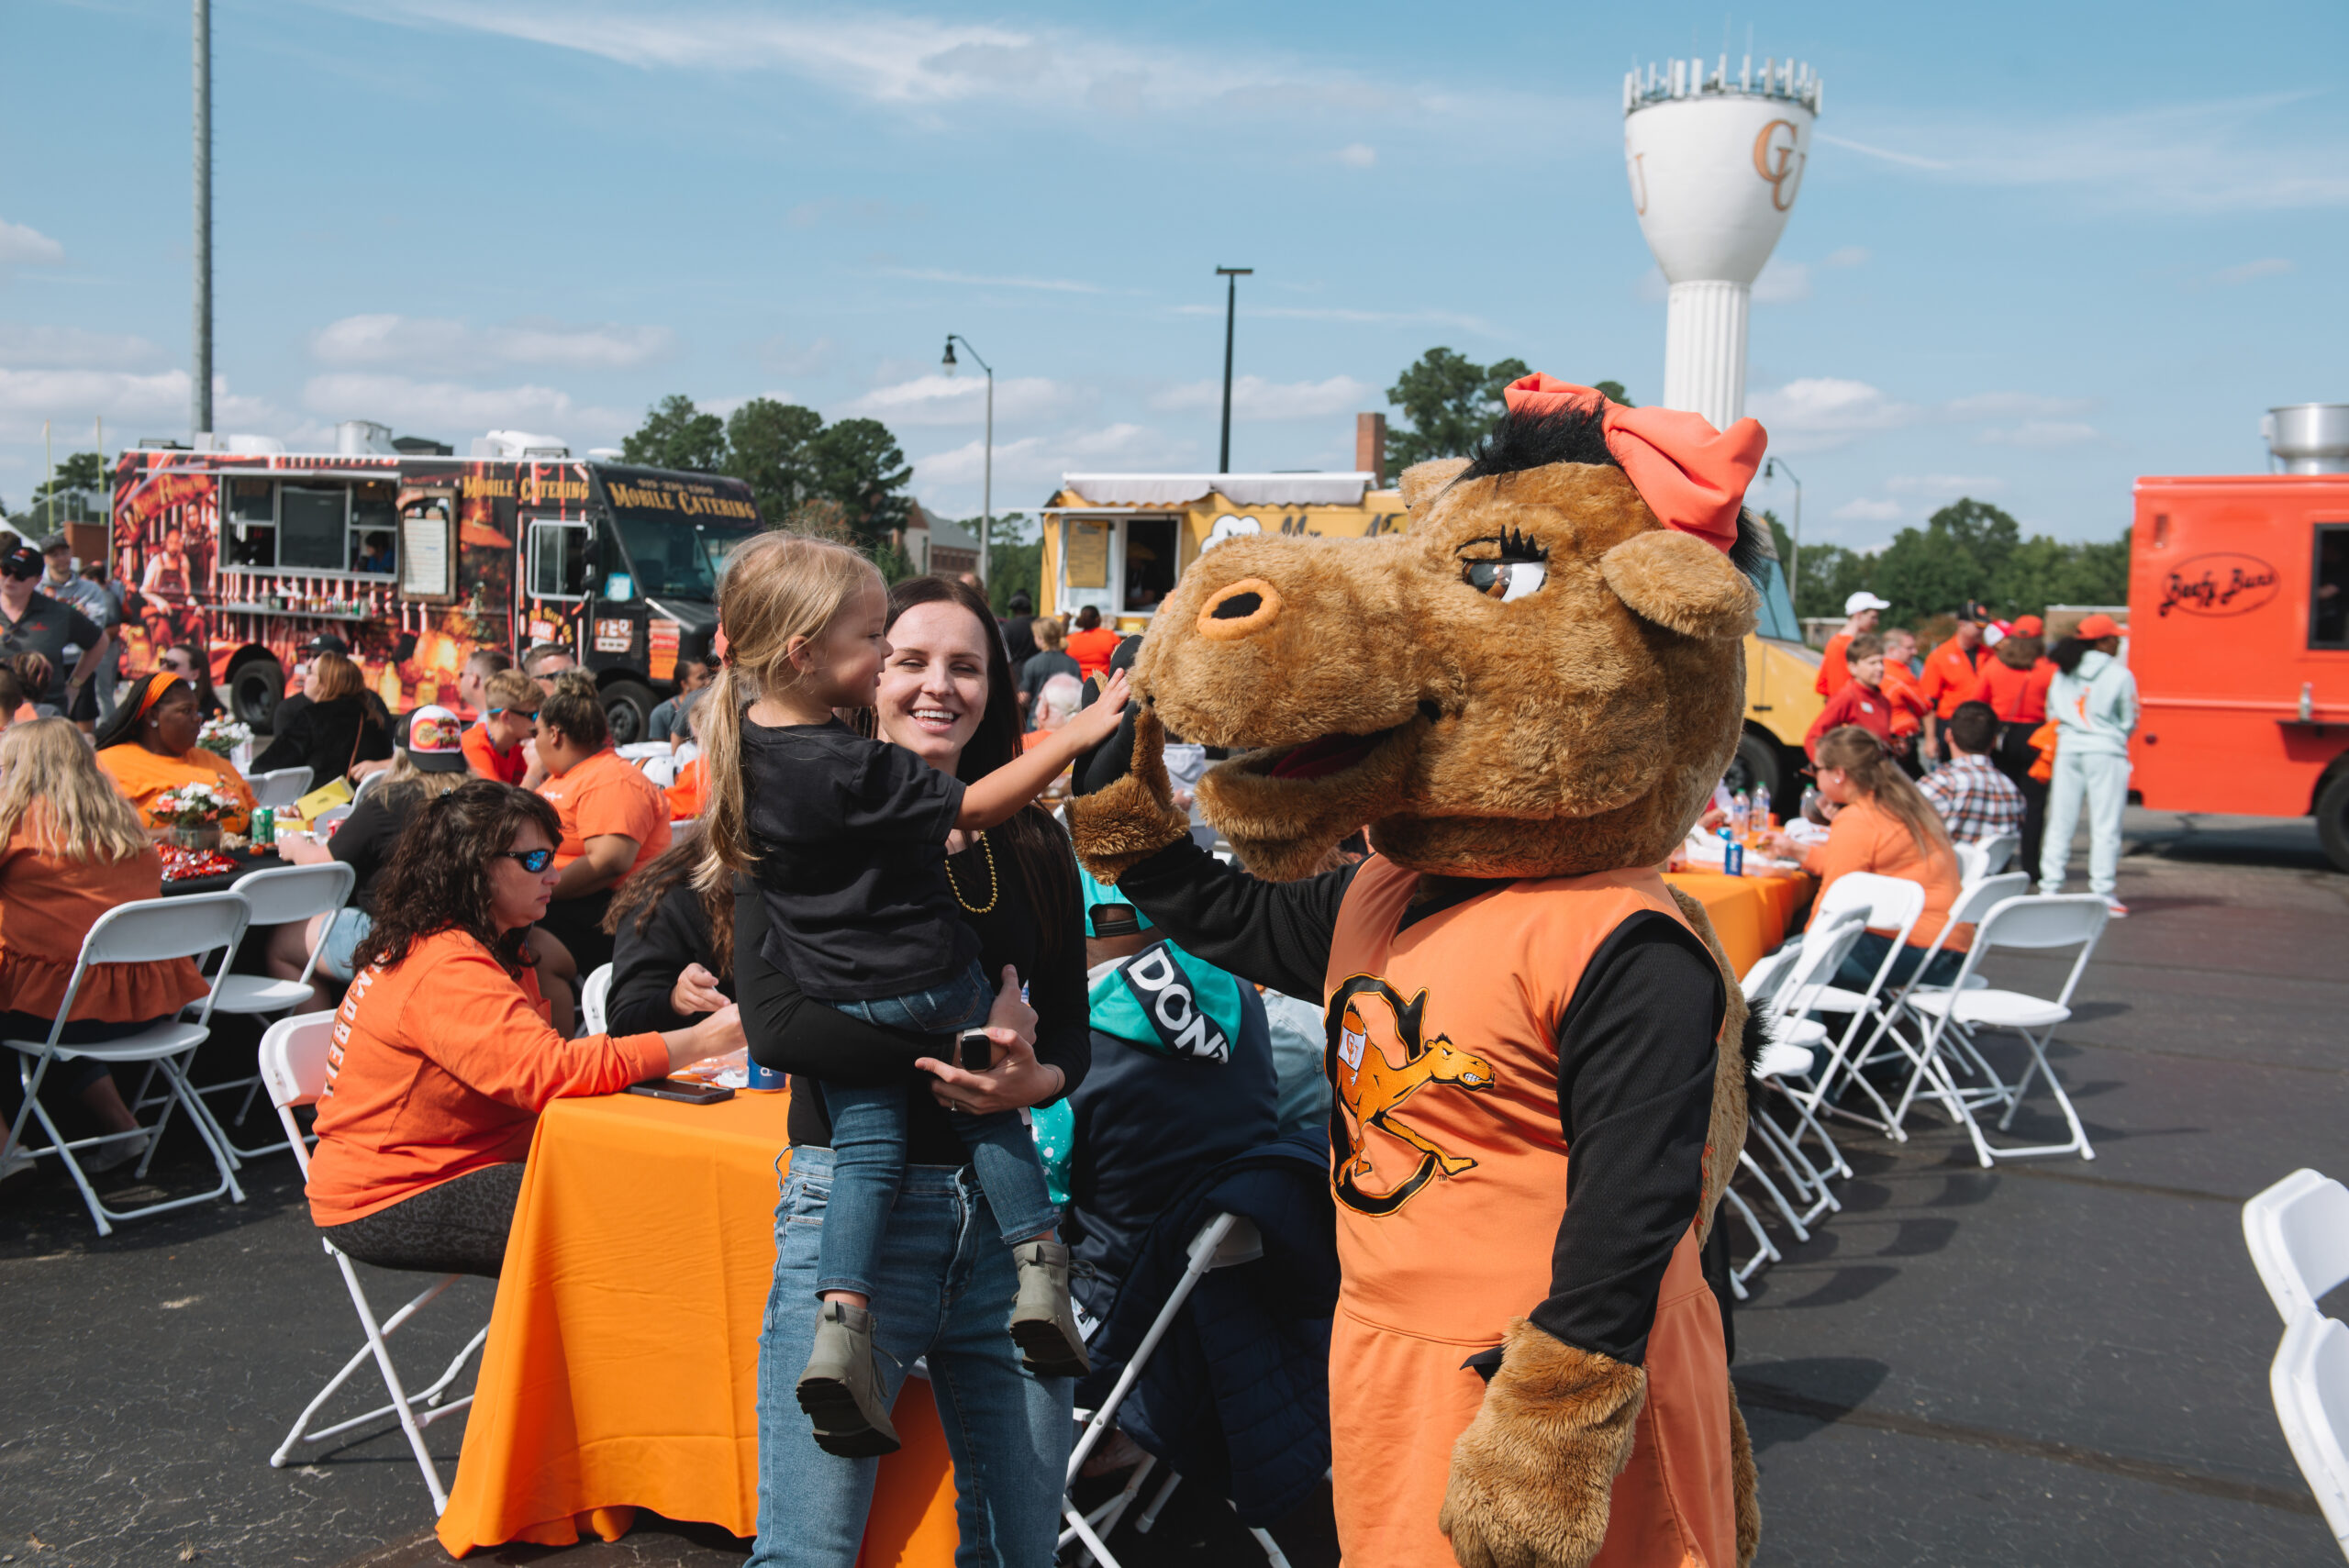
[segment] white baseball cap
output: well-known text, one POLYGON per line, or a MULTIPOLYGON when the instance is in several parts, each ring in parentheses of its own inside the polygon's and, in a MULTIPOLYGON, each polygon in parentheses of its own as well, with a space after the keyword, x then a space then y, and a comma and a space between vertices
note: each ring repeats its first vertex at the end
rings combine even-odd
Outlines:
POLYGON ((1849 595, 1845 602, 1845 612, 1847 616, 1854 615, 1864 610, 1883 610, 1892 607, 1890 602, 1863 589, 1849 595))

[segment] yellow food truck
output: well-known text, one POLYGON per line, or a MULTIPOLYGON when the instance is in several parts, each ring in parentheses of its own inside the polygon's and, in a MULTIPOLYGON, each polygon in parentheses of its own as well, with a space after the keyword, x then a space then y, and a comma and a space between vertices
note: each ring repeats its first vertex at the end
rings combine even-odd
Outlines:
MULTIPOLYGON (((1121 631, 1145 631, 1156 608, 1203 550, 1227 538, 1267 534, 1364 539, 1408 528, 1407 510, 1398 490, 1378 488, 1371 472, 1232 474, 1067 473, 1042 515, 1041 615, 1074 615, 1088 605, 1121 631)), ((1802 740, 1824 703, 1813 687, 1821 656, 1803 644, 1778 562, 1769 562, 1760 625, 1746 646, 1747 701, 1744 731, 1730 779, 1733 788, 1767 785, 1776 801, 1787 802, 1802 762, 1802 740)))

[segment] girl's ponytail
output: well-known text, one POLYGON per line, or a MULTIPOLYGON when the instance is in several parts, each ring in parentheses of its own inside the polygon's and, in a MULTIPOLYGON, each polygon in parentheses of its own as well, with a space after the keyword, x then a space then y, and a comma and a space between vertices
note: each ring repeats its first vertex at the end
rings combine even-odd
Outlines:
POLYGON ((748 870, 755 858, 748 849, 740 751, 743 712, 756 694, 745 691, 736 661, 730 655, 723 663, 704 703, 701 741, 703 764, 704 861, 695 876, 696 887, 707 894, 729 890, 733 874, 748 870))

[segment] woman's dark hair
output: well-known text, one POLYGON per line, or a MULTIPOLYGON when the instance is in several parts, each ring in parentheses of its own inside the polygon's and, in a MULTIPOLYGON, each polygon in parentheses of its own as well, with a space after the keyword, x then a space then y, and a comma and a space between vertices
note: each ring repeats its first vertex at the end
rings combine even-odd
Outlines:
POLYGON ((599 696, 590 677, 582 673, 565 672, 556 682, 554 691, 542 699, 538 711, 540 727, 559 729, 566 740, 591 751, 599 751, 609 740, 608 723, 599 696))
POLYGON ((492 862, 526 826, 539 828, 551 848, 562 840, 561 822, 553 806, 538 794, 494 781, 474 779, 414 810, 372 893, 373 921, 352 958, 354 972, 403 962, 417 941, 447 929, 464 931, 492 951, 511 974, 536 962, 525 945, 527 927, 502 934, 492 925, 492 862))
MULTIPOLYGON (((640 935, 665 897, 675 887, 695 883, 704 851, 702 823, 697 819, 677 832, 667 851, 622 882, 615 891, 601 929, 616 936, 625 924, 640 935)), ((698 893, 711 935, 710 970, 723 978, 730 973, 733 951, 734 895, 730 884, 722 884, 718 891, 698 893)))
POLYGON ((1076 617, 1076 623, 1080 629, 1095 629, 1099 627, 1101 618, 1097 607, 1089 605, 1081 607, 1076 617))
POLYGON ((207 717, 225 710, 225 706, 220 700, 210 677, 208 655, 195 645, 184 642, 172 645, 172 650, 186 656, 195 674, 191 684, 195 691, 200 711, 207 717))
MULTIPOLYGON (((112 716, 97 728, 93 736, 94 749, 102 751, 113 746, 135 740, 142 713, 139 699, 145 692, 149 675, 124 683, 112 716)), ((171 686, 193 692, 192 688, 184 679, 173 678, 171 686)), ((149 705, 144 711, 149 712, 172 695, 168 687, 154 705, 149 705)))
POLYGON ((1998 660, 2009 668, 2028 671, 2046 653, 2043 639, 2038 637, 2019 633, 2009 635, 1998 643, 1993 651, 1998 660))
MULTIPOLYGON (((893 627, 903 613, 918 605, 945 602, 965 608, 983 628, 982 643, 986 650, 988 688, 985 705, 973 736, 962 752, 956 773, 966 784, 1009 763, 1022 753, 1022 727, 1007 651, 991 612, 980 591, 961 581, 932 575, 902 580, 888 590, 886 627, 893 627)), ((1079 938, 1079 915, 1073 849, 1064 829, 1048 812, 1032 803, 999 827, 997 842, 1009 848, 1037 920, 1041 949, 1052 950, 1079 938)))
POLYGON ((2075 673, 2085 654, 2095 646, 2076 637, 2066 637, 2057 640, 2049 648, 2047 655, 2061 672, 2067 675, 2075 673))

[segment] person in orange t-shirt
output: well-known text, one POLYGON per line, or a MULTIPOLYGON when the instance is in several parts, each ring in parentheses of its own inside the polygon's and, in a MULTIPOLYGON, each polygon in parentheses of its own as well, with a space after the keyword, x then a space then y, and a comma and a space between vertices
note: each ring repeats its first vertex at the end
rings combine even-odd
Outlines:
POLYGON ((1921 694, 1935 705, 1932 712, 1925 717, 1925 745, 1932 761, 1946 761, 1945 748, 1939 731, 1939 723, 1953 717, 1958 706, 1972 699, 1984 642, 1983 627, 1991 619, 1987 607, 1970 600, 1957 610, 1954 633, 1928 655, 1920 684, 1921 694))
POLYGON ((1064 651, 1078 662, 1080 679, 1105 678, 1121 639, 1115 630, 1102 626, 1099 611, 1090 605, 1081 607, 1076 618, 1077 629, 1067 636, 1064 651))
POLYGON ((1916 738, 1921 733, 1922 717, 1932 706, 1921 693, 1913 669, 1917 648, 1914 632, 1903 628, 1894 628, 1883 633, 1885 651, 1884 676, 1879 683, 1892 711, 1890 728, 1896 751, 1913 768, 1913 749, 1916 738))
POLYGON ((494 673, 483 682, 481 720, 464 730, 460 744, 469 771, 475 776, 533 789, 545 778, 544 767, 534 764, 529 743, 537 732, 537 717, 542 696, 537 683, 518 670, 508 669, 494 673))
MULTIPOLYGON (((1827 734, 1817 747, 1817 783, 1820 795, 1836 808, 1827 842, 1804 848, 1780 830, 1767 835, 1774 854, 1800 860, 1806 869, 1821 879, 1813 905, 1815 912, 1838 877, 1861 871, 1916 882, 1925 889, 1925 906, 1889 978, 1903 983, 1915 973, 1935 938, 1942 935, 1960 892, 1962 873, 1945 828, 1931 802, 1865 729, 1848 725, 1827 734)), ((1871 929, 1861 938, 1837 973, 1834 984, 1855 992, 1868 989, 1891 946, 1894 932, 1871 929)), ((1946 984, 1954 980, 1971 941, 1970 927, 1953 929, 1925 974, 1926 984, 1946 984)))
POLYGON ((95 733, 96 762, 150 827, 162 826, 152 815, 156 798, 184 784, 198 784, 211 786, 236 803, 218 820, 228 831, 246 832, 255 802, 250 786, 231 762, 197 745, 202 721, 195 691, 188 683, 166 673, 156 673, 121 693, 113 715, 95 733))
POLYGON ((1846 624, 1828 640, 1814 688, 1819 695, 1829 697, 1841 691, 1849 679, 1848 645, 1854 637, 1876 631, 1881 611, 1891 607, 1889 602, 1862 589, 1846 597, 1846 624))
POLYGON ((525 937, 560 880, 552 861, 561 822, 543 797, 488 781, 468 781, 417 816, 378 886, 375 919, 354 956, 357 976, 338 1010, 306 1184, 313 1221, 349 1256, 387 1268, 498 1275, 538 1114, 558 1097, 609 1094, 743 1044, 737 1010, 729 1005, 689 1028, 662 1033, 565 1039, 550 1025, 525 937))
POLYGON ((550 775, 537 792, 556 806, 562 827, 554 863, 561 875, 544 927, 565 945, 584 976, 611 960, 611 937, 601 929, 612 891, 632 873, 659 856, 671 842, 669 805, 658 785, 613 750, 599 695, 584 675, 566 675, 540 703, 536 752, 550 775))

